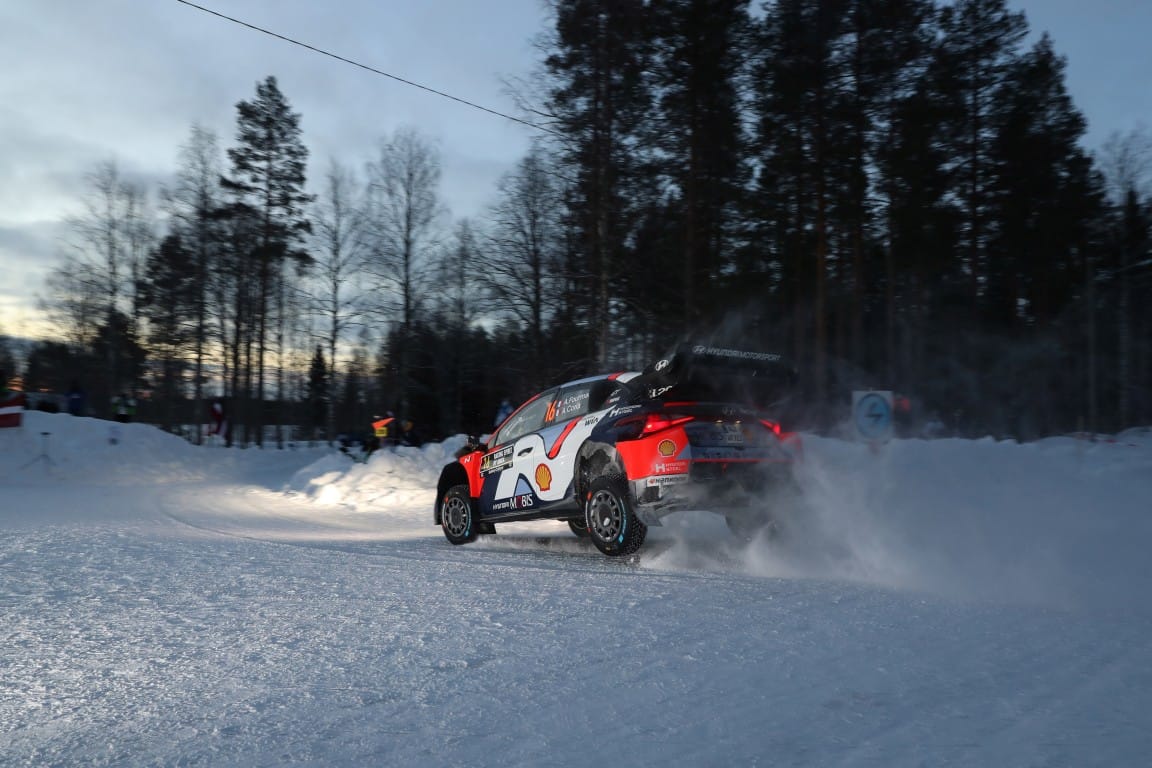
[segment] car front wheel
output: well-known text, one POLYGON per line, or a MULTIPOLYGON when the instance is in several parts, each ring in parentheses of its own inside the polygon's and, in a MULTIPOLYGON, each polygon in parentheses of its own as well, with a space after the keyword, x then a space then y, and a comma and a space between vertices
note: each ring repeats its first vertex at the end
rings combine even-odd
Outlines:
POLYGON ((476 519, 475 505, 469 493, 469 487, 465 485, 458 485, 450 488, 443 498, 441 510, 441 523, 444 534, 448 541, 455 545, 467 544, 476 540, 478 533, 479 525, 476 519))
POLYGON ((569 519, 567 522, 570 529, 575 535, 581 538, 588 538, 590 534, 587 525, 585 518, 580 518, 576 519, 569 519))
POLYGON ((630 555, 636 552, 645 540, 647 528, 639 519, 635 513, 632 499, 624 479, 618 476, 607 476, 596 479, 591 483, 586 497, 585 512, 588 533, 596 547, 604 554, 610 556, 630 555))

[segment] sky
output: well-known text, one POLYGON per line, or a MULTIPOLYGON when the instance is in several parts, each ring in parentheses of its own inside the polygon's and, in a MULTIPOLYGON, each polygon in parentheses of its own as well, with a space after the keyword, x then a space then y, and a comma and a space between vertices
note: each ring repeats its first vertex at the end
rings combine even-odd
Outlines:
POLYGON ((365 464, 319 446, 272 450, 196 447, 146 424, 123 425, 113 445, 108 421, 30 411, 22 428, 0 431, 0 763, 9 766, 445 766, 705 766, 1132 766, 1145 764, 1152 745, 1152 577, 1146 545, 1152 534, 1152 432, 1133 430, 1106 441, 895 440, 877 452, 845 440, 805 436, 801 507, 777 510, 783 526, 777 539, 739 542, 716 515, 686 512, 667 518, 632 559, 608 559, 557 521, 499 525, 497 535, 454 548, 430 520, 435 478, 462 439, 377 453, 365 464))
MULTIPOLYGON (((534 130, 253 31, 172 0, 13 0, 0 5, 0 275, 0 333, 33 336, 43 331, 35 301, 46 275, 70 245, 66 218, 80 212, 85 176, 100 162, 114 159, 125 176, 155 188, 170 179, 193 122, 214 130, 225 148, 233 143, 236 101, 252 98, 257 83, 274 74, 293 108, 301 114, 304 139, 311 151, 310 178, 318 181, 331 158, 358 168, 373 155, 380 140, 402 126, 413 126, 438 143, 443 163, 442 197, 454 217, 481 215, 493 198, 496 183, 527 150, 534 130)), ((343 0, 335 4, 302 0, 202 0, 201 5, 379 69, 506 113, 518 114, 503 82, 532 76, 540 57, 533 43, 545 29, 544 0, 501 0, 493 4, 464 0, 343 0)), ((1152 31, 1152 4, 1142 0, 1011 0, 1011 6, 1026 11, 1034 31, 1049 30, 1057 50, 1069 58, 1069 90, 1089 119, 1088 148, 1097 149, 1108 135, 1152 121, 1152 50, 1145 39, 1152 31)))

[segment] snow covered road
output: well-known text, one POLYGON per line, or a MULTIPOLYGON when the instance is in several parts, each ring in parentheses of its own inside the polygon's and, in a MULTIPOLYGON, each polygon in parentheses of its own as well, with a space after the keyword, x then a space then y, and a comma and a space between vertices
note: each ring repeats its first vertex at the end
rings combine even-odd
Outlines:
POLYGON ((1122 445, 1084 448, 1057 440, 1035 446, 965 441, 893 444, 880 465, 853 445, 813 439, 805 482, 812 507, 789 541, 739 546, 713 518, 688 516, 654 535, 637 562, 607 560, 556 522, 505 528, 473 546, 451 547, 430 523, 431 483, 449 446, 378 457, 365 467, 319 450, 237 451, 198 449, 136 424, 117 447, 106 445, 99 421, 30 413, 31 428, 0 445, 0 763, 7 766, 306 765, 1126 766, 1144 764, 1152 746, 1152 621, 1146 551, 1152 527, 1152 442, 1144 435, 1122 445), (52 431, 56 465, 23 467, 38 430, 52 431))

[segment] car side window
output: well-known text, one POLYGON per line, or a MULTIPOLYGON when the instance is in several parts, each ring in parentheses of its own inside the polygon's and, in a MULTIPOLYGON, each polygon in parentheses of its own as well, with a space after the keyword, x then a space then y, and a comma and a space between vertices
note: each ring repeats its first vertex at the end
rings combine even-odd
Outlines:
POLYGON ((552 390, 543 394, 535 400, 524 406, 510 417, 495 436, 489 445, 496 446, 512 442, 524 435, 539 429, 544 426, 547 413, 554 402, 556 391, 552 390))
POLYGON ((564 388, 559 391, 559 395, 554 400, 553 407, 549 408, 545 418, 546 424, 550 425, 566 422, 589 413, 590 398, 593 384, 585 383, 564 388))

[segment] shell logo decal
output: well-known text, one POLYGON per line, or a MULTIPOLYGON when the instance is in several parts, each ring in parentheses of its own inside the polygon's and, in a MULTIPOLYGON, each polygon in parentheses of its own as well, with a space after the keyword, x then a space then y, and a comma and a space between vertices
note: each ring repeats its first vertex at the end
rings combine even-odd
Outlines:
POLYGON ((672 457, 676 452, 676 445, 671 439, 665 439, 658 444, 657 449, 660 454, 665 457, 672 457))
POLYGON ((535 475, 535 480, 541 491, 549 491, 552 480, 552 474, 549 468, 545 464, 541 464, 536 468, 535 475))

